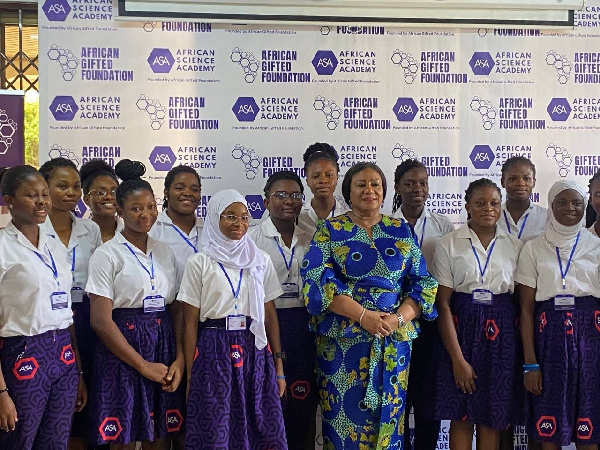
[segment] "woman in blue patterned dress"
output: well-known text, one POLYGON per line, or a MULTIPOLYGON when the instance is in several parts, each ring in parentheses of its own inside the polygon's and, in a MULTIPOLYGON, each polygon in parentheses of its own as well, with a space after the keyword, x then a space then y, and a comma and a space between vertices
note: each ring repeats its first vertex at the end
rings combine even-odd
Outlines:
POLYGON ((418 326, 412 320, 420 316, 430 321, 437 316, 433 305, 438 284, 427 271, 424 260, 406 222, 380 214, 380 208, 386 193, 386 179, 380 168, 373 163, 358 163, 348 170, 342 185, 342 194, 352 209, 348 213, 320 222, 302 265, 302 274, 305 281, 303 292, 308 310, 313 315, 311 326, 316 333, 318 381, 323 418, 324 449, 403 449, 404 406, 412 339, 417 338, 418 326))

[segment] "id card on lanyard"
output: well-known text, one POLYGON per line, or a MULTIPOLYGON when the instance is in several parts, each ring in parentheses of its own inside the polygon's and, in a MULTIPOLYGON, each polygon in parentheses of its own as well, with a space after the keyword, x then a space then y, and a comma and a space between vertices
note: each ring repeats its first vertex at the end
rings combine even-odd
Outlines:
MULTIPOLYGON (((487 305, 493 305, 493 292, 487 289, 479 288, 472 291, 472 299, 474 304, 487 305)), ((484 275, 487 269, 496 243, 496 239, 494 239, 491 245, 487 254, 485 265, 482 270, 481 262, 474 246, 470 237, 469 239, 471 244, 472 250, 475 256, 481 278, 480 283, 482 286, 484 283, 484 275)))
POLYGON ((300 290, 298 284, 290 280, 290 273, 291 267, 293 263, 295 251, 295 245, 292 249, 291 255, 289 261, 287 259, 283 249, 279 243, 277 236, 272 239, 274 239, 285 264, 285 266, 288 272, 288 276, 286 282, 281 284, 282 285, 283 293, 279 298, 282 299, 298 299, 300 296, 300 290))
POLYGON ((240 293, 242 280, 243 276, 243 269, 240 269, 239 279, 237 289, 234 289, 233 284, 227 272, 222 264, 218 263, 228 282, 230 286, 234 299, 234 315, 228 315, 226 319, 226 327, 227 331, 237 331, 246 329, 246 319, 245 315, 238 314, 238 298, 240 293))
POLYGON ((57 267, 55 261, 51 252, 47 245, 45 247, 50 259, 51 263, 52 264, 48 264, 43 256, 39 252, 35 251, 35 253, 42 262, 52 273, 55 283, 55 290, 50 294, 51 310, 58 310, 63 309, 68 307, 68 295, 65 291, 61 290, 57 267))
POLYGON ((155 280, 155 276, 153 258, 152 252, 150 252, 149 257, 151 262, 151 266, 150 270, 143 264, 133 250, 127 243, 122 244, 127 248, 150 278, 152 290, 152 295, 146 296, 143 300, 143 309, 144 313, 152 313, 165 311, 165 298, 157 292, 155 280))
POLYGON ((566 293, 566 278, 571 265, 572 260, 579 241, 580 233, 578 233, 573 247, 571 250, 567 264, 563 272, 562 260, 560 256, 560 251, 558 247, 555 248, 559 267, 561 273, 563 294, 559 294, 554 297, 554 310, 575 310, 575 296, 566 293))

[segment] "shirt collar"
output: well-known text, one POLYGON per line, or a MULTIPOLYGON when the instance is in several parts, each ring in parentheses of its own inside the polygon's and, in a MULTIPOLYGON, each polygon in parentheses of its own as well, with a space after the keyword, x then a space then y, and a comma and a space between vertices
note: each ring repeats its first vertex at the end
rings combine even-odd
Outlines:
MULTIPOLYGON (((158 213, 157 221, 155 222, 160 223, 169 226, 174 226, 174 225, 171 218, 167 215, 167 209, 165 209, 158 213)), ((201 218, 197 217, 196 216, 195 224, 190 233, 190 237, 194 235, 194 229, 198 230, 198 227, 202 227, 204 222, 201 218)), ((199 234, 199 229, 198 232, 199 234)))
POLYGON ((127 244, 135 253, 141 254, 147 256, 152 252, 155 246, 156 241, 148 234, 147 241, 147 250, 145 255, 141 250, 131 243, 123 236, 121 232, 116 232, 113 238, 119 245, 127 244))
MULTIPOLYGON (((461 239, 469 239, 473 237, 472 230, 469 228, 467 223, 464 224, 464 225, 459 228, 456 232, 457 233, 457 237, 461 239)), ((497 224, 496 226, 496 231, 495 238, 502 238, 508 235, 508 234, 501 229, 497 224)))
POLYGON ((44 248, 48 241, 48 239, 46 235, 39 225, 38 228, 39 232, 38 249, 25 237, 21 231, 19 231, 11 220, 11 221, 5 228, 7 232, 17 237, 17 241, 23 246, 39 253, 40 252, 44 253, 44 248))
MULTIPOLYGON (((271 219, 271 217, 269 217, 263 221, 261 225, 262 230, 265 236, 269 238, 273 238, 273 237, 277 238, 280 243, 282 243, 281 235, 276 228, 271 219)), ((306 234, 307 232, 295 225, 291 246, 293 248, 298 240, 298 236, 306 234)))

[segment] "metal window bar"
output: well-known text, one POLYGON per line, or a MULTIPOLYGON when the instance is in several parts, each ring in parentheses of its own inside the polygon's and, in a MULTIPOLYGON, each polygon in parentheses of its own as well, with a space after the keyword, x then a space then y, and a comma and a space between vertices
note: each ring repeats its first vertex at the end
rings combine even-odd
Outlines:
POLYGON ((25 49, 23 32, 28 28, 37 27, 37 12, 34 5, 23 5, 19 4, 13 5, 8 4, 6 8, 0 8, 0 89, 31 90, 39 91, 39 84, 38 49, 36 44, 35 49, 30 45, 25 49), (12 54, 8 54, 6 34, 7 34, 7 27, 14 27, 18 26, 18 50, 12 54))

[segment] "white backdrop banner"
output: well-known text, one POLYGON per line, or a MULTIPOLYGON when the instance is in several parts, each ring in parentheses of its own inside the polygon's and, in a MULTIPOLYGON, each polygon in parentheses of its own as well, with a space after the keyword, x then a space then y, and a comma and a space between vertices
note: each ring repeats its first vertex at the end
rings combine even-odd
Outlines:
POLYGON ((486 29, 471 31, 342 26, 298 27, 234 26, 186 22, 116 22, 116 8, 110 0, 48 0, 40 3, 40 160, 63 155, 80 165, 91 159, 103 159, 113 165, 123 157, 144 161, 157 196, 161 196, 165 173, 177 163, 195 167, 203 178, 203 200, 197 214, 203 217, 209 196, 223 188, 235 187, 248 198, 254 219, 264 212, 261 195, 265 181, 275 170, 290 169, 304 177, 302 154, 307 146, 318 141, 329 142, 338 150, 342 175, 354 162, 375 161, 386 173, 390 187, 384 209, 391 209, 394 168, 404 159, 414 157, 426 164, 430 177, 429 209, 449 216, 457 225, 466 219, 462 198, 469 181, 486 176, 499 183, 501 163, 513 155, 529 157, 537 166, 537 185, 532 198, 546 207, 546 193, 555 179, 575 179, 585 185, 600 166, 598 146, 600 125, 600 0, 589 1, 586 10, 576 14, 577 29, 571 32, 486 29))

